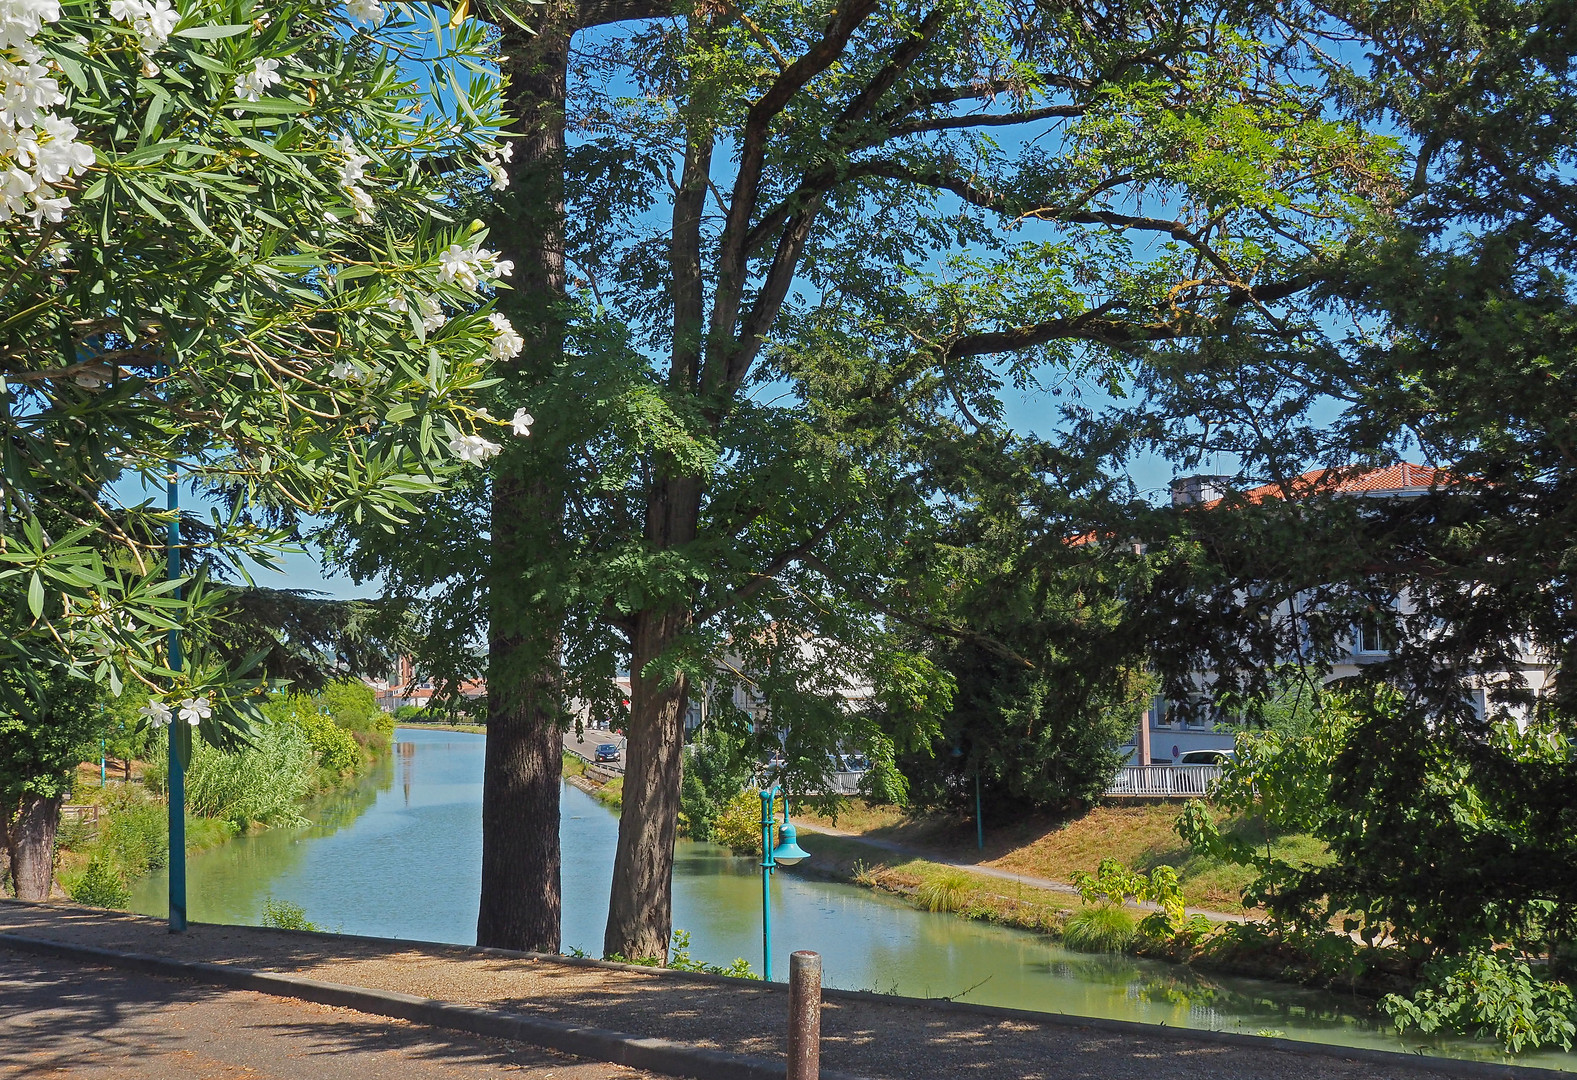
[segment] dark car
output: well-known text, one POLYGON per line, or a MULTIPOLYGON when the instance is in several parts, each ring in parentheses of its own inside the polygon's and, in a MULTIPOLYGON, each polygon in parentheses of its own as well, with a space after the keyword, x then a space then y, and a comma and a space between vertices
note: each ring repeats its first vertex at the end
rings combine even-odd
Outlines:
POLYGON ((598 745, 595 751, 594 758, 596 762, 618 762, 620 754, 619 746, 608 743, 598 745))

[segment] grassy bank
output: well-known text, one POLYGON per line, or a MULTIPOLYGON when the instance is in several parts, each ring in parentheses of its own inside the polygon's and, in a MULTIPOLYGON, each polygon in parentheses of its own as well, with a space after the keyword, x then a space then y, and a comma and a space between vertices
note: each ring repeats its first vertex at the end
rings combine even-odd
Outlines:
MULTIPOLYGON (((814 856, 792 871, 852 883, 902 897, 916 907, 1045 934, 1084 951, 1117 951, 1184 964, 1203 970, 1310 985, 1374 998, 1404 988, 1401 959, 1389 950, 1363 948, 1340 934, 1288 939, 1265 923, 1217 924, 1173 936, 1146 934, 1139 925, 1144 912, 1087 903, 1075 893, 1014 882, 877 846, 871 840, 895 843, 953 861, 998 868, 1066 883, 1079 871, 1094 872, 1103 858, 1115 858, 1143 872, 1165 864, 1176 868, 1188 904, 1227 913, 1241 912, 1240 889, 1247 877, 1242 868, 1195 857, 1171 831, 1179 809, 1175 804, 1099 807, 1075 821, 1023 821, 988 838, 984 853, 976 849, 973 821, 923 817, 854 802, 834 820, 803 813, 797 819, 810 826, 833 827, 859 836, 803 832, 800 841, 814 856)), ((1323 849, 1306 835, 1269 837, 1272 851, 1323 859, 1323 849)), ((1262 844, 1268 841, 1253 821, 1230 821, 1226 827, 1262 844)))
POLYGON ((615 810, 622 809, 622 792, 624 780, 623 776, 612 776, 590 765, 584 760, 566 751, 562 754, 564 779, 615 810))
POLYGON ((396 722, 396 727, 426 730, 451 731, 475 734, 485 734, 487 729, 484 725, 461 723, 454 724, 439 722, 417 722, 400 720, 396 722))
MULTIPOLYGON (((803 812, 797 817, 813 827, 820 825, 891 843, 956 862, 967 862, 1068 883, 1076 871, 1094 873, 1102 859, 1111 858, 1144 872, 1166 864, 1177 869, 1186 901, 1192 906, 1226 912, 1239 912, 1241 891, 1253 874, 1248 868, 1194 855, 1172 828, 1181 807, 1176 803, 1097 806, 1078 818, 1027 817, 1002 826, 987 822, 984 851, 977 849, 975 825, 971 818, 937 815, 917 815, 892 807, 873 807, 854 799, 833 818, 803 812)), ((1225 824, 1223 830, 1269 847, 1278 857, 1316 861, 1325 858, 1322 844, 1304 835, 1267 836, 1257 822, 1238 818, 1225 824)))
MULTIPOLYGON (((315 696, 281 695, 268 701, 263 710, 267 723, 254 733, 251 745, 229 754, 203 744, 196 745, 185 771, 187 855, 194 855, 249 831, 307 824, 302 808, 312 800, 348 785, 391 750, 392 718, 377 709, 371 691, 357 683, 334 683, 315 696)), ((168 750, 165 731, 140 737, 140 761, 131 762, 132 779, 98 787, 97 762, 81 767, 73 803, 98 807, 97 825, 75 820, 64 821, 57 837, 57 882, 74 900, 99 906, 122 907, 128 902, 131 882, 169 864, 168 808, 165 795, 168 750)))

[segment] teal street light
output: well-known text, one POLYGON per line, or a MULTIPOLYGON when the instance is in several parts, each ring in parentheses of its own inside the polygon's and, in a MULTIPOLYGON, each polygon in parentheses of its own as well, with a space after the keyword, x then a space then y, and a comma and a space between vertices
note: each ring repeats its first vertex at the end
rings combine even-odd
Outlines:
POLYGON ((763 981, 770 981, 772 966, 770 912, 770 882, 772 873, 778 865, 791 866, 807 858, 809 854, 797 844, 797 829, 789 822, 786 795, 783 799, 783 823, 779 833, 780 839, 776 847, 771 843, 776 814, 776 799, 782 793, 776 785, 759 791, 762 803, 762 837, 763 855, 762 868, 763 938, 763 981))
MULTIPOLYGON (((168 745, 168 814, 169 846, 168 864, 169 888, 168 924, 170 933, 184 932, 187 928, 185 814, 184 777, 185 765, 181 745, 183 740, 190 744, 184 731, 178 732, 178 725, 171 724, 168 745)), ((172 466, 167 483, 167 508, 171 515, 167 535, 167 576, 171 581, 180 578, 182 571, 179 520, 179 480, 172 466)), ((168 630, 168 665, 171 672, 180 673, 183 664, 179 621, 168 630)), ((174 599, 182 599, 182 589, 174 590, 174 599)), ((171 369, 166 364, 161 373, 168 378, 171 369)))

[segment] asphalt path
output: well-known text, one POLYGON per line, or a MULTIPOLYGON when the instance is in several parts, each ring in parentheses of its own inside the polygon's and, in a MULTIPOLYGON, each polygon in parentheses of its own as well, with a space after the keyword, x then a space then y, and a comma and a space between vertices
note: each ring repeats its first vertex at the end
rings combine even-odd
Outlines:
POLYGON ((585 1061, 538 1048, 289 999, 77 964, 0 949, 0 1080, 474 1080, 497 1077, 524 1080, 657 1080, 653 1074, 606 1063, 585 1061))
POLYGON ((573 728, 564 733, 563 737, 565 749, 590 759, 594 758, 596 746, 610 742, 621 747, 619 761, 600 763, 602 767, 618 773, 624 773, 625 738, 609 731, 588 728, 578 738, 573 728))

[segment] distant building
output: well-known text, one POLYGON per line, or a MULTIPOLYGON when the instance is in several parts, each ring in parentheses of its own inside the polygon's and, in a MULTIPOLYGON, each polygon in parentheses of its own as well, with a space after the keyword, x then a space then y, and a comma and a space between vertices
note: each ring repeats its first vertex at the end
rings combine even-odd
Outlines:
MULTIPOLYGON (((1243 491, 1242 498, 1251 502, 1325 494, 1364 498, 1404 499, 1421 497, 1446 478, 1444 473, 1431 467, 1403 462, 1386 468, 1354 472, 1350 470, 1315 470, 1302 474, 1287 485, 1269 484, 1243 491)), ((1237 735, 1235 718, 1198 711, 1192 720, 1173 702, 1157 697, 1127 745, 1130 764, 1169 764, 1192 750, 1231 750, 1237 735)), ((1378 620, 1366 620, 1353 627, 1346 658, 1335 663, 1325 679, 1333 681, 1357 675, 1365 666, 1388 659, 1390 652, 1378 620)), ((1480 716, 1488 708, 1488 689, 1496 682, 1519 676, 1535 693, 1543 690, 1551 677, 1553 666, 1529 653, 1515 672, 1479 673, 1463 686, 1480 716)), ((1172 504, 1176 509, 1215 507, 1230 493, 1229 477, 1202 475, 1176 478, 1171 484, 1172 504)), ((1398 612, 1410 611, 1405 590, 1397 599, 1398 612)), ((1199 684, 1209 683, 1208 673, 1200 673, 1199 684)), ((1089 542, 1095 538, 1087 535, 1074 542, 1089 542)), ((1291 608, 1284 605, 1282 614, 1290 618, 1291 608)))
MULTIPOLYGON (((404 706, 427 708, 435 694, 431 679, 418 679, 414 662, 410 656, 399 656, 394 663, 394 669, 389 678, 362 680, 374 691, 379 708, 391 713, 404 706)), ((487 691, 485 679, 463 680, 460 689, 461 696, 467 699, 478 699, 486 696, 487 691)))

